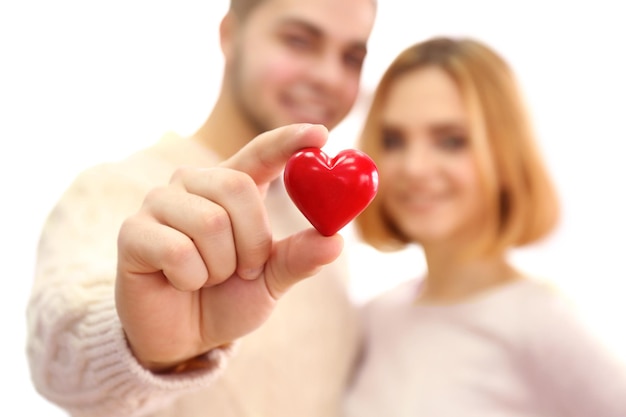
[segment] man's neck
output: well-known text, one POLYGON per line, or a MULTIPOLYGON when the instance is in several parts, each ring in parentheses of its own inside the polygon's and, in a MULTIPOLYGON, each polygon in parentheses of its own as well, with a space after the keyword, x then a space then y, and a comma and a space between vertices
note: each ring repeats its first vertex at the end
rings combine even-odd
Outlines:
POLYGON ((261 132, 255 132, 247 121, 242 116, 235 105, 231 96, 224 91, 221 91, 220 95, 212 111, 204 123, 196 132, 193 136, 193 140, 197 141, 218 155, 223 159, 227 159, 237 152, 253 138, 261 132))

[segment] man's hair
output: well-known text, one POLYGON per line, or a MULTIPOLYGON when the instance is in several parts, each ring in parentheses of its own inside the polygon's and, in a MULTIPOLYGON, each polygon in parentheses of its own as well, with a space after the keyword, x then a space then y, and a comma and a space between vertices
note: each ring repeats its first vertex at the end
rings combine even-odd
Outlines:
POLYGON ((265 0, 231 0, 229 10, 235 14, 240 20, 245 20, 246 18, 254 8, 263 2, 265 0))
MULTIPOLYGON (((258 6, 266 0, 231 0, 229 10, 235 14, 239 20, 245 20, 254 8, 258 6)), ((371 0, 376 6, 377 4, 377 0, 371 0)))

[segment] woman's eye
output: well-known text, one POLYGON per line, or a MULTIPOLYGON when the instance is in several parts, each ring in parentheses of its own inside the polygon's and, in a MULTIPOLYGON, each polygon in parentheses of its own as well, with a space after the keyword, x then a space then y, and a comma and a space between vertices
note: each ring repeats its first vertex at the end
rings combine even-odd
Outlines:
POLYGON ((439 145, 443 148, 447 150, 459 150, 464 148, 467 144, 467 140, 464 136, 458 135, 450 135, 442 138, 438 141, 439 145))
POLYGON ((383 133, 382 137, 382 141, 383 149, 387 151, 397 150, 402 149, 404 145, 404 141, 400 135, 392 133, 383 133))

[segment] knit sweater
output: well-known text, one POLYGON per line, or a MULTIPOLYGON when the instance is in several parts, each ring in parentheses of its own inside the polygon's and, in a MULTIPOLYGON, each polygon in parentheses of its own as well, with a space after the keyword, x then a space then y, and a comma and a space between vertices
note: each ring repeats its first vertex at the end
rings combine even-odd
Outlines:
MULTIPOLYGON (((54 207, 42 231, 34 284, 27 311, 28 327, 27 351, 33 383, 40 394, 75 417, 128 417, 132 416, 209 417, 330 417, 339 415, 341 398, 355 354, 358 337, 357 316, 348 299, 346 266, 344 258, 323 268, 319 274, 296 285, 282 298, 268 321, 256 331, 238 341, 235 349, 214 350, 209 355, 214 365, 211 369, 179 375, 156 375, 141 367, 129 349, 114 304, 117 249, 116 244, 119 227, 125 218, 138 210, 147 191, 155 186, 166 184, 176 168, 183 165, 208 167, 219 163, 218 158, 197 143, 170 134, 155 145, 119 162, 95 166, 80 174, 54 207)), ((287 197, 279 180, 270 189, 266 200, 275 238, 280 238, 310 225, 287 197)))
POLYGON ((346 399, 346 417, 391 416, 410 417, 622 417, 626 416, 626 368, 585 326, 570 303, 544 282, 529 279, 515 282, 487 292, 466 302, 452 305, 423 305, 415 303, 419 282, 411 281, 401 285, 371 302, 364 311, 366 343, 362 364, 346 399))

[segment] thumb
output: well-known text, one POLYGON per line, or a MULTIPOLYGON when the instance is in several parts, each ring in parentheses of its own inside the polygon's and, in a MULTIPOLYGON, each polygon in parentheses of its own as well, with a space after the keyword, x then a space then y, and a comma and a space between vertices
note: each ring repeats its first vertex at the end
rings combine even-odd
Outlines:
POLYGON ((300 232, 276 243, 274 247, 270 258, 265 268, 265 279, 268 290, 275 299, 279 298, 294 284, 315 274, 324 265, 331 263, 339 257, 343 248, 343 238, 339 233, 332 236, 324 236, 312 228, 300 232))
POLYGON ((270 182, 279 176, 290 157, 299 150, 306 147, 316 147, 321 148, 326 142, 328 138, 328 131, 323 125, 303 124, 291 124, 262 133, 253 139, 230 158, 223 162, 221 166, 241 171, 248 174, 259 186, 270 182))

